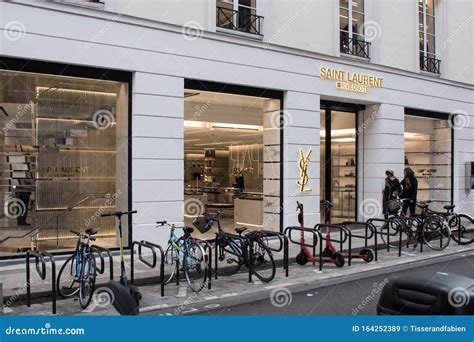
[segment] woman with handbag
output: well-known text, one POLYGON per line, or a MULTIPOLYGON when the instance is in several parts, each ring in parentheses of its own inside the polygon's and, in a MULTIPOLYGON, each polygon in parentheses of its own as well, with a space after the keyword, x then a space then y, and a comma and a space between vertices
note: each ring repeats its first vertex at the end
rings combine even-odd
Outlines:
POLYGON ((417 197, 418 186, 418 182, 415 176, 414 171, 409 167, 404 168, 404 178, 401 183, 403 189, 401 195, 401 199, 407 199, 403 201, 402 210, 403 214, 406 215, 408 207, 410 210, 410 216, 415 214, 417 197))
POLYGON ((383 195, 383 210, 384 218, 388 219, 389 214, 394 214, 399 210, 399 206, 396 200, 400 194, 402 190, 399 180, 395 177, 393 169, 387 169, 385 173, 386 174, 384 190, 382 191, 383 195))

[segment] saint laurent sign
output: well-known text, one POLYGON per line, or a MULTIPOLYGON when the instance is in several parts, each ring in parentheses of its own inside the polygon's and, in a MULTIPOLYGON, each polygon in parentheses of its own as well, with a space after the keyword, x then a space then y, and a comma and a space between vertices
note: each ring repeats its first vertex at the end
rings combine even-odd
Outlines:
POLYGON ((300 149, 299 154, 298 166, 300 171, 300 177, 296 184, 300 187, 299 188, 300 192, 304 192, 311 191, 310 187, 305 189, 305 187, 309 180, 308 169, 310 158, 311 152, 312 154, 312 149, 309 149, 308 153, 306 155, 304 154, 302 149, 300 149))
POLYGON ((360 73, 352 73, 344 70, 322 67, 321 67, 319 71, 320 78, 323 79, 332 80, 336 81, 336 88, 342 90, 365 93, 368 93, 369 88, 381 88, 383 79, 379 77, 374 76, 360 73))

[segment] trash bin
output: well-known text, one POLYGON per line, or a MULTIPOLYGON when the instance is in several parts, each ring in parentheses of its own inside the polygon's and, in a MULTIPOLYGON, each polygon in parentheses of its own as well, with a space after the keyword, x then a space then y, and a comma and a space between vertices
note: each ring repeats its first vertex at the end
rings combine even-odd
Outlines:
POLYGON ((405 276, 392 280, 385 285, 382 291, 377 307, 377 315, 474 315, 474 279, 462 275, 439 272, 435 273, 431 272, 423 272, 405 276))

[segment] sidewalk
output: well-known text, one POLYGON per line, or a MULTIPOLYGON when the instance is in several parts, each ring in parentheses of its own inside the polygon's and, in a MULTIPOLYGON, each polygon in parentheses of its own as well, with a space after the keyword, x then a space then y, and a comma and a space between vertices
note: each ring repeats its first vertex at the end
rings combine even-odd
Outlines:
MULTIPOLYGON (((181 281, 179 286, 173 283, 165 285, 165 296, 160 298, 160 289, 159 284, 140 286, 140 290, 143 295, 140 312, 143 313, 159 311, 163 314, 184 314, 189 305, 197 303, 215 305, 220 301, 230 298, 238 298, 240 303, 256 299, 256 295, 262 299, 269 297, 269 291, 276 288, 283 287, 290 289, 294 292, 306 289, 329 286, 379 274, 385 274, 420 266, 420 264, 430 264, 474 254, 474 245, 464 246, 451 245, 443 251, 434 251, 427 249, 422 253, 405 248, 400 259, 396 250, 389 251, 379 250, 379 261, 367 263, 354 259, 352 265, 339 268, 329 264, 324 265, 321 273, 316 266, 309 263, 304 266, 297 265, 293 260, 298 250, 298 246, 290 244, 290 262, 289 277, 285 278, 285 273, 281 265, 277 269, 275 279, 269 283, 261 283, 254 275, 252 283, 248 283, 248 272, 243 272, 230 277, 220 277, 216 280, 212 278, 212 290, 205 288, 201 293, 195 294, 189 289, 185 280, 181 281)), ((8 315, 51 315, 51 302, 42 302, 38 301, 27 309, 24 294, 26 293, 24 264, 2 267, 1 275, 4 282, 4 297, 14 296, 4 309, 4 313, 8 315)), ((82 310, 77 300, 71 299, 59 299, 57 305, 57 314, 62 315, 117 315, 115 309, 110 305, 105 306, 99 303, 92 303, 86 310, 82 310)), ((37 296, 46 293, 51 289, 48 276, 46 282, 41 282, 32 263, 32 290, 37 296)), ((151 271, 137 259, 135 278, 142 281, 159 274, 157 270, 151 271)), ((108 282, 108 272, 98 279, 97 289, 108 282)), ((114 257, 115 279, 119 278, 118 257, 114 257)), ((281 253, 277 253, 274 259, 281 259, 281 253)))

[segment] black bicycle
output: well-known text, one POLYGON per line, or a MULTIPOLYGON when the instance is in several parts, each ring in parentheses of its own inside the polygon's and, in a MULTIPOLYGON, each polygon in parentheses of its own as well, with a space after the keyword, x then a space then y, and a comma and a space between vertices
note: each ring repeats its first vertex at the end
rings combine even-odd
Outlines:
POLYGON ((239 227, 234 229, 237 234, 232 234, 224 232, 220 224, 219 213, 215 215, 206 214, 201 218, 196 219, 193 223, 201 232, 209 230, 216 222, 218 226, 216 234, 217 262, 217 271, 218 275, 229 276, 237 273, 242 266, 247 266, 262 282, 269 282, 274 278, 276 271, 275 264, 272 253, 268 247, 266 239, 263 233, 258 231, 248 231, 246 227, 239 227))
POLYGON ((67 259, 60 269, 57 280, 57 292, 63 297, 70 297, 78 293, 80 305, 84 309, 89 305, 94 291, 97 273, 96 266, 96 262, 90 242, 97 240, 93 236, 98 232, 94 229, 90 228, 83 233, 70 230, 71 232, 78 237, 74 253, 67 259))

